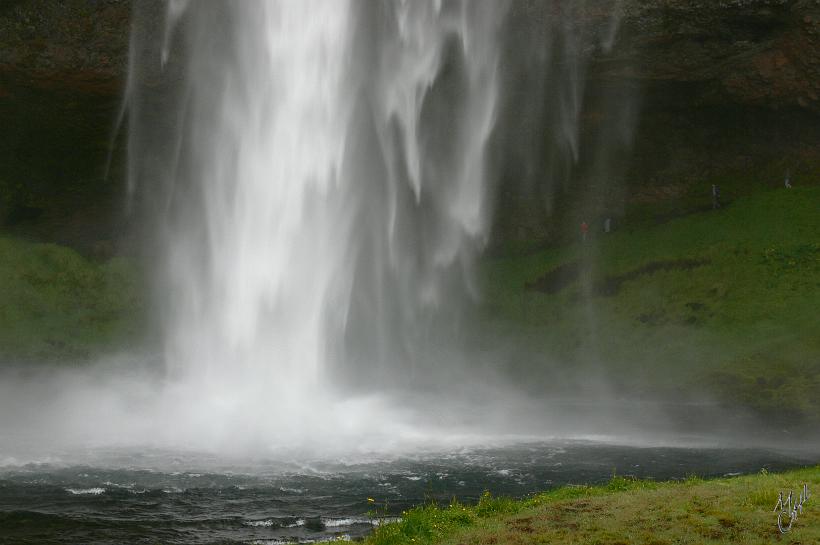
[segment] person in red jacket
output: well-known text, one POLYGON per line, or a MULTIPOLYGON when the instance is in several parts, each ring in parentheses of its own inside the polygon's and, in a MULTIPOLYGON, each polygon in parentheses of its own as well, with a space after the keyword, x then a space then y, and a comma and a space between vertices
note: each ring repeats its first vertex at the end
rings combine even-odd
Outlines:
POLYGON ((586 241, 587 240, 587 236, 589 229, 589 225, 584 220, 581 224, 580 229, 581 229, 582 241, 586 241))

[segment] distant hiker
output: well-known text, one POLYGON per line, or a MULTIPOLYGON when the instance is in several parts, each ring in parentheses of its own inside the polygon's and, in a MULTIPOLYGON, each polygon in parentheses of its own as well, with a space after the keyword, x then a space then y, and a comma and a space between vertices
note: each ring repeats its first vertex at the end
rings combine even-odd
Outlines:
POLYGON ((587 240, 587 236, 589 229, 589 225, 584 221, 583 221, 580 226, 581 233, 582 237, 582 241, 586 241, 587 240))
POLYGON ((712 193, 713 209, 716 209, 720 208, 720 190, 716 184, 712 184, 712 193))
POLYGON ((790 182, 790 173, 791 172, 787 171, 784 183, 785 187, 785 188, 790 189, 792 188, 792 186, 790 182))
POLYGON ((610 233, 611 231, 611 219, 612 218, 608 217, 604 220, 604 232, 606 233, 610 233))

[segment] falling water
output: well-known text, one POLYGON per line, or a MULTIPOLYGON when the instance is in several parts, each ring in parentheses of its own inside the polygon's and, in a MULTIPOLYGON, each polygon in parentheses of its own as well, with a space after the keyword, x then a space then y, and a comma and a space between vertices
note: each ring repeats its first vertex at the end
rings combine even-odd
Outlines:
POLYGON ((184 216, 171 226, 167 249, 169 311, 168 362, 176 372, 198 376, 204 383, 245 396, 256 396, 284 384, 289 392, 302 390, 315 382, 325 363, 326 336, 332 324, 328 314, 347 305, 342 268, 346 253, 344 209, 338 199, 349 182, 342 175, 353 91, 346 77, 350 70, 350 7, 344 2, 300 2, 233 4, 227 51, 216 55, 207 45, 196 42, 218 29, 223 14, 212 8, 199 8, 210 13, 198 13, 190 59, 190 121, 183 136, 184 181, 189 190, 180 206, 184 216))
MULTIPOLYGON (((194 405, 209 404, 204 413, 261 413, 260 420, 293 415, 324 391, 377 384, 384 387, 421 379, 439 364, 436 346, 456 333, 463 303, 476 294, 472 276, 474 258, 486 241, 489 222, 485 149, 494 126, 498 88, 498 28, 504 19, 505 3, 428 0, 371 3, 342 0, 247 1, 243 2, 171 2, 163 25, 160 79, 172 126, 149 129, 144 106, 132 124, 132 178, 151 214, 157 246, 159 307, 169 376, 198 393, 194 405)), ((138 54, 131 71, 142 68, 138 54)))

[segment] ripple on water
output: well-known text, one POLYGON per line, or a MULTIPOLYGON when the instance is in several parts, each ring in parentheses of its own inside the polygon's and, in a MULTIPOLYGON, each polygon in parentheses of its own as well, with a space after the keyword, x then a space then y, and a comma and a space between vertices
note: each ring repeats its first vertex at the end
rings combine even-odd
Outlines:
MULTIPOLYGON (((0 504, 14 507, 14 512, 0 512, 0 534, 16 543, 37 543, 57 541, 64 535, 76 536, 76 542, 117 543, 146 542, 176 544, 209 542, 217 533, 220 539, 236 543, 295 544, 361 538, 382 521, 363 514, 372 507, 366 498, 373 498, 394 516, 410 506, 424 502, 431 487, 437 500, 446 502, 454 495, 466 502, 475 501, 486 488, 496 495, 520 496, 568 482, 602 482, 609 478, 613 467, 629 467, 636 476, 660 479, 683 477, 691 473, 718 475, 755 472, 762 467, 773 470, 817 461, 813 456, 750 450, 711 449, 639 448, 582 444, 566 448, 566 455, 553 456, 547 444, 543 456, 533 454, 531 446, 490 451, 466 459, 453 456, 406 460, 358 466, 323 475, 276 472, 280 466, 242 466, 242 474, 222 474, 196 458, 172 472, 150 471, 144 468, 114 469, 110 463, 98 468, 71 466, 29 466, 0 470, 0 504), (38 513, 47 504, 52 512, 38 513)), ((119 457, 128 468, 133 466, 130 460, 119 457)))

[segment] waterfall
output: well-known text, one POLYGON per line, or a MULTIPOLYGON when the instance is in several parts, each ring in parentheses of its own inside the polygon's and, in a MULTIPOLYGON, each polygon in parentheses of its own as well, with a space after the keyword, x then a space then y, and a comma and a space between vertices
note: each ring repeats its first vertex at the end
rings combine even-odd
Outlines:
POLYGON ((236 411, 294 405, 333 385, 395 385, 424 375, 438 364, 429 346, 452 335, 463 303, 476 294, 472 278, 473 260, 486 241, 489 221, 485 148, 495 123, 498 61, 497 33, 507 6, 497 1, 398 0, 374 3, 347 0, 174 1, 156 35, 162 37, 158 108, 174 113, 150 128, 143 99, 139 119, 132 121, 131 171, 151 220, 157 267, 156 283, 168 374, 176 383, 195 385, 200 401, 236 411))
POLYGON ((586 73, 592 52, 611 49, 618 30, 619 0, 595 3, 478 0, 246 0, 175 0, 156 11, 150 2, 136 5, 129 83, 129 170, 135 210, 143 218, 156 298, 156 316, 168 393, 158 409, 192 437, 258 436, 283 444, 317 429, 374 428, 373 415, 400 408, 402 395, 462 384, 490 384, 503 372, 505 355, 485 353, 467 323, 477 297, 476 259, 488 243, 495 202, 522 222, 541 224, 582 156, 609 180, 613 143, 630 123, 628 112, 618 114, 621 100, 605 91, 593 119, 611 120, 583 136, 582 113, 591 88, 586 73), (382 408, 339 406, 377 394, 385 396, 382 408), (517 187, 524 206, 503 201, 517 187))
POLYGON ((345 2, 301 1, 297 2, 258 2, 201 8, 195 16, 189 62, 189 121, 183 136, 180 176, 187 189, 178 206, 170 208, 173 215, 182 211, 182 218, 171 218, 167 241, 168 361, 175 371, 192 375, 251 396, 280 384, 296 390, 314 382, 323 364, 329 312, 343 304, 345 279, 339 278, 345 255, 345 225, 338 199, 347 182, 342 175, 353 89, 346 77, 350 70, 351 7, 345 2), (217 47, 209 42, 226 20, 237 27, 224 29, 228 37, 217 47))

